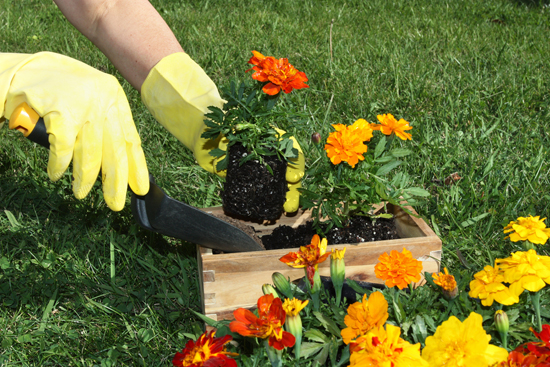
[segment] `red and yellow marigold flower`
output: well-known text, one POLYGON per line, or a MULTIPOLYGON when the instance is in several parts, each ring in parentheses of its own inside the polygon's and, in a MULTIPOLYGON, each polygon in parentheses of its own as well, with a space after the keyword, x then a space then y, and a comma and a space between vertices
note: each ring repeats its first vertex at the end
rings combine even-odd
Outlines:
POLYGON ((375 267, 375 273, 376 277, 382 280, 385 280, 385 285, 390 288, 396 286, 400 289, 403 289, 413 282, 418 282, 421 278, 422 263, 412 257, 412 253, 404 248, 402 253, 395 250, 392 250, 389 255, 387 251, 378 258, 379 263, 375 267))
POLYGON ((288 62, 288 59, 284 58, 277 59, 271 56, 266 57, 257 51, 252 51, 254 56, 247 62, 255 66, 249 70, 254 70, 252 78, 261 82, 268 82, 262 89, 267 95, 277 95, 282 89, 285 93, 289 93, 294 89, 308 88, 309 86, 304 83, 308 80, 305 73, 298 70, 288 62))
POLYGON ((233 338, 229 335, 218 338, 215 337, 215 331, 211 331, 202 334, 196 341, 189 340, 184 349, 176 354, 172 362, 174 366, 183 367, 237 367, 236 361, 228 356, 238 356, 236 353, 227 352, 225 345, 233 338))
POLYGON ((424 349, 422 351, 422 357, 428 362, 430 367, 449 366, 489 367, 497 363, 506 361, 508 354, 507 350, 490 344, 491 336, 487 334, 482 325, 482 316, 473 312, 462 322, 453 315, 446 321, 437 327, 435 334, 426 338, 424 349))
POLYGON ((360 160, 364 160, 363 154, 367 152, 367 145, 364 143, 372 138, 372 130, 369 124, 364 120, 360 119, 350 126, 339 124, 332 125, 335 131, 330 133, 324 148, 328 157, 334 165, 340 164, 342 161, 347 162, 353 169, 360 160))
POLYGON ((509 289, 515 294, 519 296, 525 289, 531 292, 536 292, 543 288, 546 284, 550 284, 550 257, 537 254, 534 249, 524 252, 519 251, 512 253, 510 257, 503 259, 496 259, 496 264, 503 273, 504 277, 504 281, 510 284, 509 289))
POLYGON ((282 302, 280 298, 275 298, 271 293, 258 298, 258 312, 259 316, 257 316, 249 310, 241 308, 234 311, 234 316, 236 321, 230 323, 230 330, 244 336, 255 337, 263 339, 268 338, 269 347, 270 346, 278 350, 294 346, 295 342, 295 337, 290 333, 282 329, 286 318, 286 314, 282 306, 282 302))
POLYGON ((383 134, 387 135, 391 135, 393 133, 401 139, 404 140, 412 140, 412 135, 406 132, 407 130, 411 130, 412 128, 406 120, 402 119, 401 118, 398 122, 393 115, 389 114, 385 114, 379 115, 377 117, 381 124, 371 124, 371 128, 374 130, 380 130, 383 134))
POLYGON ((313 288, 314 281, 313 278, 318 268, 318 264, 326 260, 331 253, 331 251, 327 251, 327 241, 326 237, 321 240, 318 235, 314 235, 310 244, 306 246, 301 246, 299 251, 295 252, 291 252, 280 258, 280 261, 285 263, 289 266, 296 268, 305 268, 308 279, 313 288))
POLYGON ((382 293, 377 291, 378 292, 372 292, 367 301, 367 294, 363 295, 362 301, 351 304, 348 308, 344 321, 347 327, 341 331, 341 335, 345 344, 348 344, 357 337, 365 334, 372 329, 384 325, 388 317, 388 304, 382 293))
POLYGON ((531 354, 524 355, 523 353, 513 350, 515 351, 510 352, 507 360, 495 366, 496 367, 550 367, 550 358, 547 356, 538 356, 531 354))
POLYGON ((495 301, 503 305, 511 305, 519 302, 519 294, 516 294, 510 290, 507 286, 503 284, 504 280, 504 276, 498 267, 493 267, 487 264, 482 271, 480 271, 474 275, 474 279, 470 283, 470 287, 469 296, 481 300, 482 305, 487 306, 491 306, 495 301))
POLYGON ((354 343, 350 344, 350 367, 365 367, 369 366, 384 367, 428 367, 428 363, 420 357, 420 344, 411 344, 400 337, 401 328, 393 325, 387 324, 385 329, 381 326, 374 328, 365 335, 358 338, 354 343))
POLYGON ((504 229, 504 233, 511 233, 506 238, 510 238, 511 242, 528 241, 534 244, 545 244, 550 236, 550 228, 546 228, 544 221, 547 218, 539 219, 539 216, 534 217, 530 215, 529 217, 520 217, 515 221, 511 221, 504 229))

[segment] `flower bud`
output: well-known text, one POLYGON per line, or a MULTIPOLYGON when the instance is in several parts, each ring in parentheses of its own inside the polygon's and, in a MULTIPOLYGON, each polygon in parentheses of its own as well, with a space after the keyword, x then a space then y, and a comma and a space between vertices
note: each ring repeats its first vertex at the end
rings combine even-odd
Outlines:
POLYGON ((284 296, 288 298, 292 298, 293 297, 289 280, 282 274, 278 272, 274 272, 276 273, 273 273, 272 278, 274 284, 277 290, 281 292, 284 296))
POLYGON ((507 333, 509 330, 509 320, 507 314, 502 310, 497 310, 495 313, 494 320, 496 328, 499 333, 503 333, 501 332, 507 333))
POLYGON ((502 310, 496 310, 494 318, 495 326, 501 338, 502 343, 504 348, 507 349, 507 336, 509 329, 509 320, 507 314, 502 310))
POLYGON ((311 141, 315 144, 319 144, 321 141, 321 137, 320 133, 316 132, 314 133, 313 133, 311 137, 311 141))
POLYGON ((340 250, 334 249, 331 255, 330 265, 331 277, 332 282, 335 290, 336 300, 336 304, 338 305, 341 299, 342 289, 345 278, 345 269, 344 256, 346 248, 340 250))
POLYGON ((271 284, 265 284, 262 286, 262 290, 264 294, 264 295, 271 294, 276 298, 280 298, 279 297, 276 291, 271 284))

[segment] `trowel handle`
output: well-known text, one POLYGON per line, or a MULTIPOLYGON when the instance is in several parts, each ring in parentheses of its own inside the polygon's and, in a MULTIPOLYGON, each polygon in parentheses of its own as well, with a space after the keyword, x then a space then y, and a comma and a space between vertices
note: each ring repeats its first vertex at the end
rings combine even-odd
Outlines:
POLYGON ((27 103, 22 103, 12 113, 9 120, 9 129, 15 129, 23 133, 24 136, 34 142, 48 149, 49 149, 50 145, 44 121, 27 103))

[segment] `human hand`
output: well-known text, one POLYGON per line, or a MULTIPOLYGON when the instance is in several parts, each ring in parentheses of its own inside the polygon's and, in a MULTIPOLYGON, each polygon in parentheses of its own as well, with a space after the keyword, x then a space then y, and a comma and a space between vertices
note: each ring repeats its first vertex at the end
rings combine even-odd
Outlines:
POLYGON ((128 183, 135 194, 144 195, 149 191, 149 181, 148 172, 139 136, 135 127, 128 102, 125 94, 115 77, 101 72, 83 63, 65 56, 48 52, 42 52, 35 54, 18 54, 0 53, 0 116, 8 118, 19 105, 26 103, 44 118, 50 145, 48 165, 48 176, 54 181, 60 179, 72 160, 73 164, 73 191, 76 199, 82 199, 89 193, 100 171, 102 172, 103 192, 106 203, 113 211, 119 211, 124 207, 128 183))

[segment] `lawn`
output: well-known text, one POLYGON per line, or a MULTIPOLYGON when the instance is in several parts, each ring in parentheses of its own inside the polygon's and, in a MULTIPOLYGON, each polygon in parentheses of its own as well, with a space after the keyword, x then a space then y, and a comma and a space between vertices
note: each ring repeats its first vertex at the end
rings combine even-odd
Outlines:
MULTIPOLYGON (((485 1, 397 0, 269 1, 219 0, 197 1, 155 0, 151 1, 172 28, 185 50, 204 68, 218 86, 235 77, 243 78, 252 49, 275 57, 288 57, 292 64, 307 74, 310 88, 292 97, 308 116, 299 126, 284 126, 299 139, 309 165, 318 155, 309 142, 312 132, 328 133, 334 123, 350 124, 361 117, 375 123, 377 114, 391 113, 412 123, 413 151, 402 168, 410 173, 415 185, 429 190, 433 195, 416 209, 443 240, 443 266, 472 274, 520 247, 504 239, 503 226, 522 215, 550 216, 550 137, 549 132, 550 106, 550 1, 490 0, 485 1), (454 185, 445 185, 445 178, 454 173, 462 178, 454 185)), ((189 244, 143 230, 134 221, 128 203, 122 212, 112 213, 104 203, 99 181, 88 197, 80 201, 72 196, 70 170, 57 182, 51 182, 46 174, 47 152, 4 126, 0 131, 0 366, 169 366, 175 352, 182 349, 188 337, 201 332, 202 324, 192 311, 200 310, 195 247, 189 244)), ((0 0, 0 51, 16 53, 55 52, 70 56, 118 77, 128 96, 151 173, 170 196, 199 207, 219 205, 222 180, 201 170, 188 150, 156 123, 141 102, 140 95, 123 80, 107 59, 69 24, 51 1, 0 0)), ((550 312, 543 307, 544 322, 550 322, 550 312)), ((548 294, 544 291, 542 304, 548 304, 548 294)), ((538 253, 549 255, 544 246, 538 253)))

